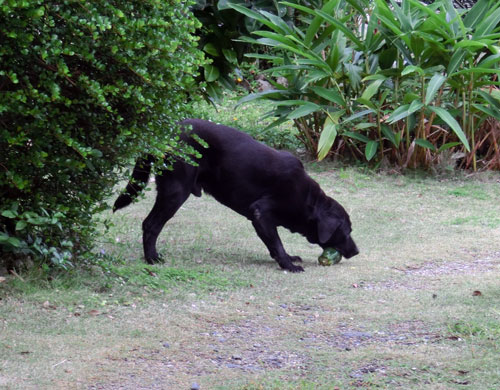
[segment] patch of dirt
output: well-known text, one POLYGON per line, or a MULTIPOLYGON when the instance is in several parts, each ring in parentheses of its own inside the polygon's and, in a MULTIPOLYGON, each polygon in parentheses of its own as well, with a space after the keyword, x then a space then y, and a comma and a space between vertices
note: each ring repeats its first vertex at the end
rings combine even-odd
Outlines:
MULTIPOLYGON (((417 368, 397 368, 391 365, 386 365, 383 361, 373 360, 355 366, 348 374, 351 379, 350 388, 382 388, 386 389, 405 388, 403 384, 398 381, 398 379, 410 376, 417 371, 417 368)), ((429 385, 428 381, 423 380, 421 386, 429 385)))
POLYGON ((222 324, 214 322, 208 323, 203 332, 199 334, 200 348, 192 345, 183 350, 164 343, 161 348, 150 350, 139 347, 132 350, 124 357, 109 357, 107 361, 102 363, 104 368, 113 365, 120 367, 120 371, 124 373, 120 382, 107 383, 103 381, 87 388, 92 390, 166 389, 189 388, 185 378, 191 378, 193 383, 198 378, 219 373, 223 370, 235 370, 248 373, 268 372, 272 370, 290 370, 298 372, 307 370, 311 359, 308 355, 286 347, 281 343, 275 341, 280 338, 283 329, 267 325, 258 318, 222 324), (184 385, 180 383, 183 377, 184 385))
MULTIPOLYGON (((283 303, 278 306, 284 311, 282 313, 278 314, 278 318, 281 319, 291 316, 302 318, 303 323, 306 324, 312 323, 318 320, 319 316, 319 313, 325 313, 325 308, 315 305, 303 304, 283 303)), ((321 298, 315 298, 318 299, 323 299, 321 298)))
POLYGON ((401 268, 392 268, 402 273, 408 278, 401 280, 387 280, 375 282, 371 282, 361 281, 352 287, 374 290, 383 290, 387 289, 394 290, 403 288, 407 290, 421 290, 426 288, 427 284, 415 283, 422 278, 426 278, 426 282, 429 278, 455 274, 463 274, 467 273, 472 274, 487 272, 492 270, 500 265, 500 252, 496 252, 488 256, 480 258, 470 262, 460 261, 454 261, 442 262, 430 261, 414 266, 408 266, 401 268))
POLYGON ((438 263, 430 261, 417 266, 409 266, 402 269, 396 269, 399 271, 403 272, 407 275, 412 276, 433 276, 446 275, 460 273, 471 273, 486 272, 491 270, 500 264, 500 252, 499 252, 487 257, 468 262, 459 261, 438 263))
POLYGON ((349 375, 352 378, 357 379, 357 381, 353 383, 354 386, 359 387, 363 387, 364 384, 363 379, 366 375, 375 374, 381 376, 386 376, 387 368, 383 365, 376 361, 374 361, 363 365, 350 372, 349 375))
POLYGON ((212 324, 212 329, 210 333, 212 340, 211 344, 216 357, 211 359, 212 363, 218 367, 225 367, 233 369, 240 369, 246 371, 257 371, 275 369, 283 369, 306 370, 309 359, 306 355, 291 350, 283 351, 285 350, 276 349, 275 340, 279 335, 280 330, 276 328, 264 325, 255 320, 248 320, 237 323, 220 325, 216 324, 212 324), (233 349, 237 346, 237 352, 233 349))
POLYGON ((363 330, 349 328, 345 325, 339 325, 334 333, 320 333, 308 332, 300 339, 309 347, 319 349, 326 348, 335 348, 341 351, 350 351, 356 348, 374 344, 413 346, 440 342, 444 337, 432 330, 423 321, 408 321, 392 324, 386 329, 375 332, 367 332, 363 330))
POLYGON ((384 280, 385 281, 369 282, 361 281, 352 286, 355 288, 359 288, 371 290, 395 290, 404 288, 406 290, 419 290, 423 288, 418 285, 413 285, 406 281, 384 280))

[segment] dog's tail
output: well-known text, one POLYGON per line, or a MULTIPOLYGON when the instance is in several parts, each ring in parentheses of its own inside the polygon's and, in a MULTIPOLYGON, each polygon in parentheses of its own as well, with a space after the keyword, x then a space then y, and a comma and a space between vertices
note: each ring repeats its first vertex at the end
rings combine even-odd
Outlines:
POLYGON ((152 155, 148 155, 148 156, 138 159, 132 172, 132 176, 125 189, 125 190, 116 200, 113 207, 113 212, 129 205, 146 186, 148 182, 151 171, 152 163, 154 162, 154 158, 152 155))

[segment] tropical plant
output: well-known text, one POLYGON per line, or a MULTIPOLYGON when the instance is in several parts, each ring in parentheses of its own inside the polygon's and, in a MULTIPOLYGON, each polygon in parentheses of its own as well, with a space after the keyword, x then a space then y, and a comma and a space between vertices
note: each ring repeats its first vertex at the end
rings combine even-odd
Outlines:
POLYGON ((0 1, 0 35, 2 42, 0 53, 0 257, 3 261, 13 254, 33 255, 58 265, 68 265, 71 257, 88 250, 94 227, 93 214, 107 207, 104 201, 113 186, 121 177, 117 172, 129 166, 131 158, 147 151, 162 156, 166 146, 173 156, 183 156, 188 151, 180 147, 176 138, 175 124, 186 112, 185 102, 189 92, 198 89, 194 77, 203 60, 202 53, 196 49, 196 38, 193 34, 198 23, 189 10, 189 3, 178 1, 129 0, 121 2, 85 1, 12 0, 7 2, 0 1))
MULTIPOLYGON (((383 0, 376 0, 375 16, 380 20, 381 32, 386 42, 391 42, 396 48, 395 58, 402 65, 397 68, 397 84, 401 89, 406 104, 394 110, 386 122, 392 125, 407 118, 406 128, 413 123, 414 142, 422 149, 414 154, 414 164, 429 165, 433 153, 456 147, 458 142, 471 155, 465 160, 465 166, 469 167, 472 160, 472 167, 476 170, 476 128, 489 117, 485 103, 494 104, 495 100, 491 94, 494 85, 499 81, 490 77, 498 73, 498 64, 500 57, 499 37, 500 5, 487 0, 480 0, 469 11, 460 13, 455 9, 450 1, 436 2, 429 6, 424 6, 418 2, 411 0, 404 2, 399 6, 393 2, 391 9, 383 0), (416 81, 420 83, 418 98, 410 89, 416 81), (450 143, 450 129, 454 134, 450 143), (490 91, 483 91, 486 85, 490 91), (482 112, 478 107, 485 108, 482 112)), ((411 129, 405 128, 408 142, 408 134, 411 129)))
MULTIPOLYGON (((261 27, 259 22, 238 12, 231 8, 228 0, 211 1, 197 0, 193 7, 193 14, 201 22, 196 32, 199 38, 199 48, 204 51, 205 55, 209 62, 203 65, 203 69, 199 76, 205 83, 206 96, 218 102, 222 100, 224 90, 231 90, 244 81, 240 66, 244 59, 245 52, 249 50, 249 44, 236 40, 242 35, 247 35, 261 27)), ((273 0, 233 0, 232 3, 243 5, 250 8, 276 14, 286 19, 286 7, 273 0)))
POLYGON ((462 161, 463 166, 476 168, 476 154, 488 136, 494 146, 487 159, 496 159, 494 165, 486 161, 484 165, 498 166, 497 134, 492 129, 478 141, 478 129, 494 120, 499 120, 495 87, 498 83, 500 5, 492 0, 481 0, 470 10, 456 10, 450 0, 441 0, 427 6, 415 0, 404 0, 399 4, 392 0, 389 6, 384 0, 330 0, 318 8, 287 2, 281 3, 296 10, 301 28, 287 23, 277 15, 252 10, 237 4, 230 5, 242 13, 257 20, 271 31, 263 30, 253 31, 258 38, 242 37, 243 41, 274 48, 273 55, 253 54, 253 58, 264 58, 275 65, 267 71, 272 80, 279 76, 287 78, 287 85, 274 83, 275 89, 243 97, 241 104, 256 99, 272 100, 276 108, 269 114, 278 117, 275 123, 293 120, 307 149, 322 159, 331 152, 379 161, 388 159, 402 166, 430 166, 441 152, 448 150, 468 154, 462 161))

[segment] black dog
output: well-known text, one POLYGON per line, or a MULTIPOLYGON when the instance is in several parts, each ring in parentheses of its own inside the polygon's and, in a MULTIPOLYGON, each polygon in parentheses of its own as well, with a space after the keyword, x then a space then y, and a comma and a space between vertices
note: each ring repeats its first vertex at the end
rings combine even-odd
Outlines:
MULTIPOLYGON (((154 206, 143 223, 143 243, 146 262, 153 264, 159 258, 156 248, 156 240, 165 223, 171 218, 190 195, 201 196, 201 189, 213 196, 216 200, 249 219, 252 223, 257 233, 281 268, 294 272, 302 272, 303 268, 292 263, 301 261, 300 257, 287 255, 277 232, 278 225, 305 236, 309 242, 318 244, 323 248, 334 248, 347 258, 357 255, 359 250, 350 235, 352 230, 349 216, 342 206, 323 192, 317 183, 307 175, 301 162, 288 152, 277 151, 258 142, 246 134, 232 128, 201 120, 191 119, 182 122, 186 130, 181 138, 203 154, 196 167, 180 160, 174 163, 173 170, 166 170, 156 177, 157 197, 154 206), (209 145, 206 149, 189 135, 192 131, 209 145)), ((124 193, 119 196, 114 205, 114 211, 128 205, 148 181, 153 160, 149 157, 138 161, 124 193)))

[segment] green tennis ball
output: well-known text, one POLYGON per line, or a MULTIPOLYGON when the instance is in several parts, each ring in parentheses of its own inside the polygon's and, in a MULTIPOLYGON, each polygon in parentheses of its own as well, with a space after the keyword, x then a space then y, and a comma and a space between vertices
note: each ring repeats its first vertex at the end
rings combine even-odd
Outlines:
POLYGON ((322 254, 318 257, 318 261, 320 265, 324 266, 328 266, 339 263, 342 259, 342 255, 336 250, 332 248, 325 248, 322 254))

